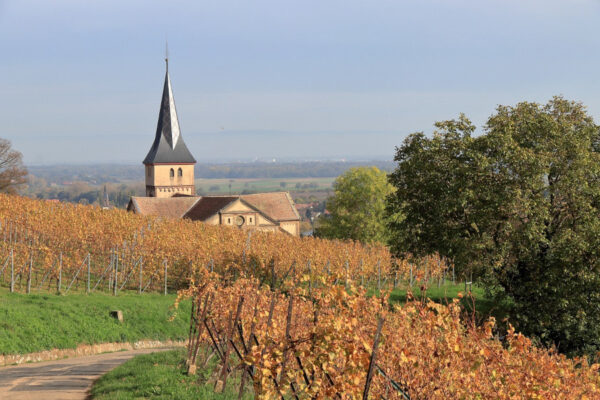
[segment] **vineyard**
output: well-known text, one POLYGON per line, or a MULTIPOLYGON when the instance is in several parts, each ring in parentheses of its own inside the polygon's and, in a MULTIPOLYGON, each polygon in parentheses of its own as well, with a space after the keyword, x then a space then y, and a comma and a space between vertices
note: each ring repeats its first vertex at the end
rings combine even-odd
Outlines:
POLYGON ((364 288, 330 284, 317 289, 310 285, 310 277, 305 275, 298 280, 282 276, 265 285, 254 279, 241 279, 227 283, 217 274, 206 272, 192 287, 179 293, 181 298, 191 297, 193 301, 187 358, 188 372, 193 375, 197 365, 204 366, 211 357, 217 357, 221 365, 213 374, 215 390, 224 390, 230 375, 237 374, 240 396, 251 388, 256 398, 267 399, 436 399, 600 399, 599 364, 589 365, 585 359, 568 359, 563 355, 533 346, 530 340, 510 329, 502 340, 494 334, 495 322, 493 317, 481 326, 464 322, 458 299, 447 305, 424 301, 410 301, 404 306, 390 304, 386 296, 379 298, 366 296, 364 288))
POLYGON ((309 274, 313 282, 359 282, 385 288, 407 278, 412 282, 439 277, 446 269, 446 264, 435 257, 424 258, 414 264, 404 260, 394 260, 385 246, 366 246, 349 242, 335 242, 310 238, 301 239, 285 235, 229 229, 182 220, 159 219, 135 215, 121 210, 105 210, 95 207, 41 201, 15 196, 0 195, 0 284, 8 285, 14 290, 55 289, 64 294, 71 290, 106 291, 116 294, 121 290, 154 291, 167 291, 187 287, 188 278, 205 268, 231 277, 254 276, 267 280, 276 274, 282 275, 293 270, 296 275, 309 274))
POLYGON ((217 391, 238 381, 240 393, 250 392, 260 399, 382 398, 389 399, 593 399, 600 398, 599 365, 589 365, 584 359, 569 359, 552 351, 537 348, 526 338, 510 329, 505 337, 498 337, 493 318, 479 326, 465 318, 458 300, 446 305, 410 299, 404 306, 389 303, 389 291, 401 281, 426 285, 432 278, 440 279, 452 270, 448 264, 434 256, 416 260, 393 259, 386 247, 248 231, 187 221, 147 218, 122 211, 33 200, 14 196, 0 195, 0 282, 15 291, 54 290, 64 294, 74 290, 94 292, 104 290, 116 295, 123 291, 179 291, 178 302, 189 297, 192 301, 187 358, 189 374, 194 374, 197 366, 205 366, 212 357, 220 361, 211 378, 217 391), (380 289, 379 296, 368 296, 367 289, 380 289))

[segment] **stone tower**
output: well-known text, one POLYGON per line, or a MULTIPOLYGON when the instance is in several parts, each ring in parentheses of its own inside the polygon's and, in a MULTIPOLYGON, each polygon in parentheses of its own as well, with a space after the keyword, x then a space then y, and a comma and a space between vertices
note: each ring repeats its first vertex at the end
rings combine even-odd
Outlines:
POLYGON ((168 58, 166 58, 166 73, 155 139, 151 148, 143 162, 145 167, 146 197, 170 197, 176 194, 189 195, 195 195, 194 168, 196 161, 185 144, 181 135, 168 69, 168 58))

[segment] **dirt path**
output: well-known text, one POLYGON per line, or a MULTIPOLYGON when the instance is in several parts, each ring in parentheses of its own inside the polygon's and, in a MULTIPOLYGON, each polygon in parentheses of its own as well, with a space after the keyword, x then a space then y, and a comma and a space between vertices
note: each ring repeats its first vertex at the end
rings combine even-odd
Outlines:
POLYGON ((0 367, 0 399, 21 400, 63 400, 86 399, 89 391, 94 381, 107 372, 137 355, 166 350, 168 349, 142 349, 129 351, 103 354, 68 359, 15 366, 0 367))

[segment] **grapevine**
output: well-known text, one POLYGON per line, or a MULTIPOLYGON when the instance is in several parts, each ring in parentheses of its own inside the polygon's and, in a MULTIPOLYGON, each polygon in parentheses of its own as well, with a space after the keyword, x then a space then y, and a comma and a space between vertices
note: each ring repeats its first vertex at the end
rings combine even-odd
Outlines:
POLYGON ((16 196, 0 195, 0 264, 11 256, 11 261, 22 275, 27 264, 33 263, 35 273, 42 276, 49 274, 47 281, 57 281, 60 273, 69 277, 75 276, 83 261, 90 255, 92 273, 96 279, 112 274, 112 270, 106 272, 108 265, 116 265, 117 285, 132 289, 139 285, 136 267, 142 270, 142 287, 149 282, 156 290, 164 278, 164 264, 168 265, 170 288, 186 287, 190 276, 205 268, 238 276, 258 276, 267 281, 275 274, 283 274, 294 265, 294 273, 300 275, 308 274, 313 282, 343 283, 356 282, 389 285, 397 280, 413 276, 415 281, 440 275, 447 267, 446 263, 434 256, 411 262, 406 259, 394 259, 384 245, 365 245, 350 241, 332 241, 313 238, 299 238, 288 235, 209 225, 188 220, 176 220, 140 216, 121 210, 103 210, 98 207, 49 202, 16 196))
MULTIPOLYGON (((305 285, 290 279, 278 289, 260 283, 255 279, 240 279, 226 284, 218 274, 205 273, 191 288, 180 292, 180 298, 191 297, 198 306, 192 325, 188 364, 194 366, 199 343, 221 349, 221 357, 227 349, 238 356, 228 358, 228 366, 250 376, 255 397, 261 399, 289 398, 308 399, 340 398, 357 399, 364 395, 377 326, 380 321, 383 327, 368 398, 403 399, 600 399, 598 364, 589 365, 585 359, 569 359, 551 350, 537 348, 526 338, 511 327, 503 341, 494 336, 495 319, 491 318, 481 326, 464 325, 458 299, 447 305, 424 301, 410 301, 403 306, 389 304, 386 296, 379 298, 366 296, 364 288, 326 286, 309 292, 305 285)), ((216 388, 224 386, 223 374, 215 374, 216 388)))

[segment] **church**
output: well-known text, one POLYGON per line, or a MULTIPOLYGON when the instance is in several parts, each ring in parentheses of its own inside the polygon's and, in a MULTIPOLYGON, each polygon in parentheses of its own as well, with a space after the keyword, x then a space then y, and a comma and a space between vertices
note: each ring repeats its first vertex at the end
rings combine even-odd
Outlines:
POLYGON ((187 147, 181 134, 168 69, 168 59, 166 59, 166 72, 156 133, 153 144, 143 162, 145 169, 146 197, 131 197, 127 210, 137 214, 171 218, 183 218, 215 225, 225 225, 245 229, 287 233, 294 236, 299 236, 300 217, 288 192, 276 192, 222 196, 196 196, 194 173, 195 159, 187 147))

